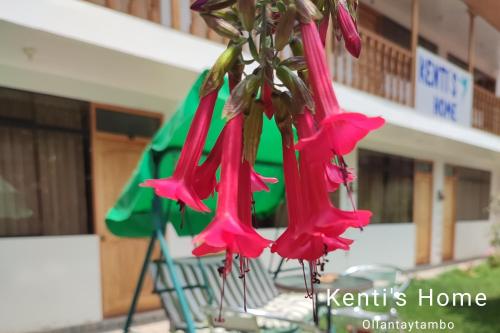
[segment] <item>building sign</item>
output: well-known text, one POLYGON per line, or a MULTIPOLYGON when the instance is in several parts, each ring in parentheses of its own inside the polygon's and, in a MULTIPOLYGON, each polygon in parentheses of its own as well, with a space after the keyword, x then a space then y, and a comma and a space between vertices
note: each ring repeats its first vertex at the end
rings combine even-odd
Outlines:
POLYGON ((467 126, 471 126, 472 112, 472 99, 473 91, 472 82, 472 77, 470 73, 456 66, 424 49, 420 47, 417 50, 415 100, 415 108, 418 112, 467 126))

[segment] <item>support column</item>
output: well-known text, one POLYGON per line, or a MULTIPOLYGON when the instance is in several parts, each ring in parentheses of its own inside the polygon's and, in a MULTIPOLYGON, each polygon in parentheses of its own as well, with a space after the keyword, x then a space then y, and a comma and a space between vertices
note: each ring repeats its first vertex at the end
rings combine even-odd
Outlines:
POLYGON ((433 166, 433 202, 432 217, 431 250, 430 260, 431 264, 437 264, 441 263, 442 259, 443 233, 444 205, 443 194, 444 196, 445 164, 442 160, 435 160, 433 166))
POLYGON ((415 94, 416 72, 416 51, 418 46, 419 26, 419 10, 420 6, 419 0, 412 0, 412 6, 411 11, 412 15, 411 22, 411 43, 412 65, 411 79, 412 83, 412 106, 415 106, 415 94))
POLYGON ((469 72, 473 74, 475 65, 475 14, 471 11, 469 9, 469 24, 468 45, 468 68, 469 72))
MULTIPOLYGON (((500 70, 498 70, 496 77, 496 96, 499 97, 500 97, 500 70)), ((500 53, 500 46, 498 49, 499 55, 500 53)))

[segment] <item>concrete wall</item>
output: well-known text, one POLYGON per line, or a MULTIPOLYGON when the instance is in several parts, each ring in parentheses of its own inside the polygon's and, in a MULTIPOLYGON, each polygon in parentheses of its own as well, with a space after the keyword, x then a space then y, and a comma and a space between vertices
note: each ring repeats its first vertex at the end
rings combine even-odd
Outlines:
POLYGON ((93 235, 81 235, 83 236, 27 237, 0 238, 0 333, 8 333, 25 332, 63 327, 98 321, 102 319, 100 265, 98 236, 93 235))
POLYGON ((456 223, 454 253, 454 259, 466 259, 479 256, 485 256, 490 248, 490 237, 492 224, 488 221, 459 221, 456 223))

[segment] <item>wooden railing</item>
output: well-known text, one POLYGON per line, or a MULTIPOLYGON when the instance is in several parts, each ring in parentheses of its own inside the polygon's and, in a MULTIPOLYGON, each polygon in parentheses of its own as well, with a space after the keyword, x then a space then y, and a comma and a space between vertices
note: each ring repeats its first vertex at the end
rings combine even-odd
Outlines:
MULTIPOLYGON (((362 51, 359 59, 355 59, 347 53, 342 42, 338 42, 333 36, 327 44, 327 56, 334 80, 341 83, 393 101, 405 105, 412 106, 414 90, 412 79, 412 62, 413 56, 411 52, 365 28, 359 27, 362 40, 362 51)), ((188 10, 192 1, 186 0, 86 0, 94 3, 158 23, 168 27, 217 42, 226 43, 227 41, 208 28, 199 14, 188 10), (168 17, 161 17, 161 12, 169 13, 168 17), (168 6, 168 10, 162 11, 160 6, 168 6)), ((474 102, 473 123, 474 127, 500 135, 500 99, 490 92, 480 87, 475 86, 474 91, 474 102)))
POLYGON ((359 59, 355 59, 346 51, 342 41, 340 42, 333 38, 333 45, 328 53, 328 58, 333 75, 334 80, 353 87, 391 100, 406 105, 411 105, 413 90, 411 77, 412 67, 412 56, 411 52, 393 43, 366 29, 360 28, 360 33, 362 41, 362 50, 359 59))
POLYGON ((157 23, 161 23, 161 13, 160 6, 161 0, 85 0, 89 2, 107 7, 111 9, 126 13, 134 16, 149 20, 157 23))
POLYGON ((493 93, 483 88, 476 85, 474 88, 473 103, 473 126, 480 129, 499 135, 500 135, 500 98, 493 93))

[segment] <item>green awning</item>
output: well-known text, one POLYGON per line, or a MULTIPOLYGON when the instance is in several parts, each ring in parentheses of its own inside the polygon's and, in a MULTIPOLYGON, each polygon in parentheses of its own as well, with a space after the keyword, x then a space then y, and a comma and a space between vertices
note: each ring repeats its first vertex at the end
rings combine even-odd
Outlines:
MULTIPOLYGON (((113 234, 123 237, 150 237, 153 230, 153 218, 152 207, 153 189, 139 187, 140 183, 146 179, 154 178, 154 169, 158 166, 159 178, 171 176, 180 151, 184 143, 191 121, 199 102, 199 90, 206 72, 198 78, 185 99, 173 116, 157 133, 142 155, 138 165, 113 208, 111 208, 106 217, 106 225, 113 234), (159 162, 156 167, 152 157, 156 155, 159 162)), ((254 194, 256 216, 263 218, 272 214, 281 201, 284 194, 284 186, 282 170, 281 138, 273 120, 265 119, 260 147, 255 167, 256 171, 265 176, 275 177, 279 179, 279 183, 270 185, 270 192, 260 192, 254 194)), ((213 213, 205 214, 187 210, 185 217, 184 225, 181 225, 181 216, 175 202, 171 202, 167 199, 162 199, 162 207, 164 219, 171 222, 179 235, 193 235, 199 233, 211 220, 215 209, 216 197, 204 201, 213 213), (167 206, 171 206, 170 213, 167 218, 167 206)), ((214 115, 204 150, 204 156, 210 151, 225 123, 221 116, 221 111, 229 95, 227 81, 219 93, 214 115)))

